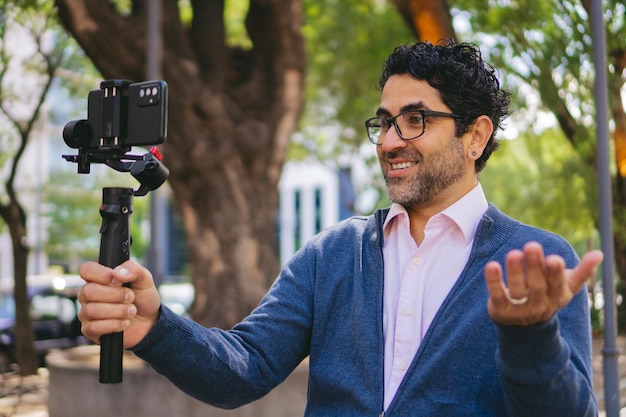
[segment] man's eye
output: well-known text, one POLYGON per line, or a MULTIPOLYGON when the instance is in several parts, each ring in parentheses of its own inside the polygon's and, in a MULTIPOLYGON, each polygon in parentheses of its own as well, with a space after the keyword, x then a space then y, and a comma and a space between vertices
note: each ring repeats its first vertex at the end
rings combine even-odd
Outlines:
POLYGON ((409 125, 414 126, 421 126, 423 123, 423 118, 421 113, 407 113, 404 118, 409 125))

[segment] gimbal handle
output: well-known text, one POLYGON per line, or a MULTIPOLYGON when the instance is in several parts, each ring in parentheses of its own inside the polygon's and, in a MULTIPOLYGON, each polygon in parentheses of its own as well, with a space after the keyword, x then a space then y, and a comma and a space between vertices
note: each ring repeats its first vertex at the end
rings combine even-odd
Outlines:
MULTIPOLYGON (((100 207, 100 214, 102 218, 99 263, 113 269, 130 258, 130 249, 131 243, 129 219, 133 209, 132 202, 133 196, 145 196, 148 192, 156 189, 164 183, 168 177, 169 171, 159 160, 163 157, 156 148, 152 148, 149 152, 141 156, 127 154, 123 151, 93 150, 80 148, 78 155, 62 155, 69 162, 79 163, 78 173, 89 173, 90 163, 102 163, 120 172, 129 172, 141 184, 136 191, 131 188, 113 187, 103 188, 102 203, 100 207)), ((122 383, 123 331, 102 336, 101 341, 99 382, 104 383, 122 383)))
MULTIPOLYGON (((100 214, 102 218, 102 224, 100 229, 101 239, 99 258, 100 264, 113 268, 128 260, 130 256, 131 239, 130 234, 130 218, 133 208, 132 202, 134 192, 132 188, 110 187, 103 188, 102 201, 100 208, 100 214)), ((122 383, 123 331, 105 335, 101 337, 99 383, 122 383)))

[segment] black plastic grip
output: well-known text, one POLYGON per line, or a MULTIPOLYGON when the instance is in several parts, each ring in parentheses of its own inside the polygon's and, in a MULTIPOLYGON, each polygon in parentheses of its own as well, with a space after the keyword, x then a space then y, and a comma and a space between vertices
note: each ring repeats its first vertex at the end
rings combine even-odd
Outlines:
MULTIPOLYGON (((101 237, 99 264, 114 268, 130 258, 130 248, 131 240, 129 230, 132 210, 133 188, 125 188, 113 187, 103 189, 102 202, 100 209, 100 214, 102 218, 102 223, 100 231, 101 237)), ((102 336, 101 341, 99 382, 104 383, 122 383, 123 332, 119 332, 102 336)))

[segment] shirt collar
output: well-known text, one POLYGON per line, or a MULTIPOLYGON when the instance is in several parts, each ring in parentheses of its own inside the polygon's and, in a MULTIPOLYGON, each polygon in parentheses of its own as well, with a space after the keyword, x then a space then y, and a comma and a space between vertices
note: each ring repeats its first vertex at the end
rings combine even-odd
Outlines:
MULTIPOLYGON (((473 239, 477 228, 482 216, 488 208, 488 203, 480 182, 473 189, 451 205, 435 216, 443 215, 452 220, 463 233, 466 244, 469 244, 473 239)), ((404 206, 393 202, 383 225, 384 239, 388 237, 391 230, 390 226, 396 217, 400 221, 408 228, 409 226, 408 213, 404 206)))

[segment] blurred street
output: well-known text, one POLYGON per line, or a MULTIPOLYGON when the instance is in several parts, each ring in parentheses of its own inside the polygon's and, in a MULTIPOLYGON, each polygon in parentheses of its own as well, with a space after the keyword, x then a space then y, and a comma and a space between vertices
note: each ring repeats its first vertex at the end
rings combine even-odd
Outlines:
POLYGON ((0 417, 48 417, 47 403, 48 395, 48 370, 40 367, 38 375, 34 375, 26 377, 22 377, 15 373, 9 372, 0 376, 0 417))

